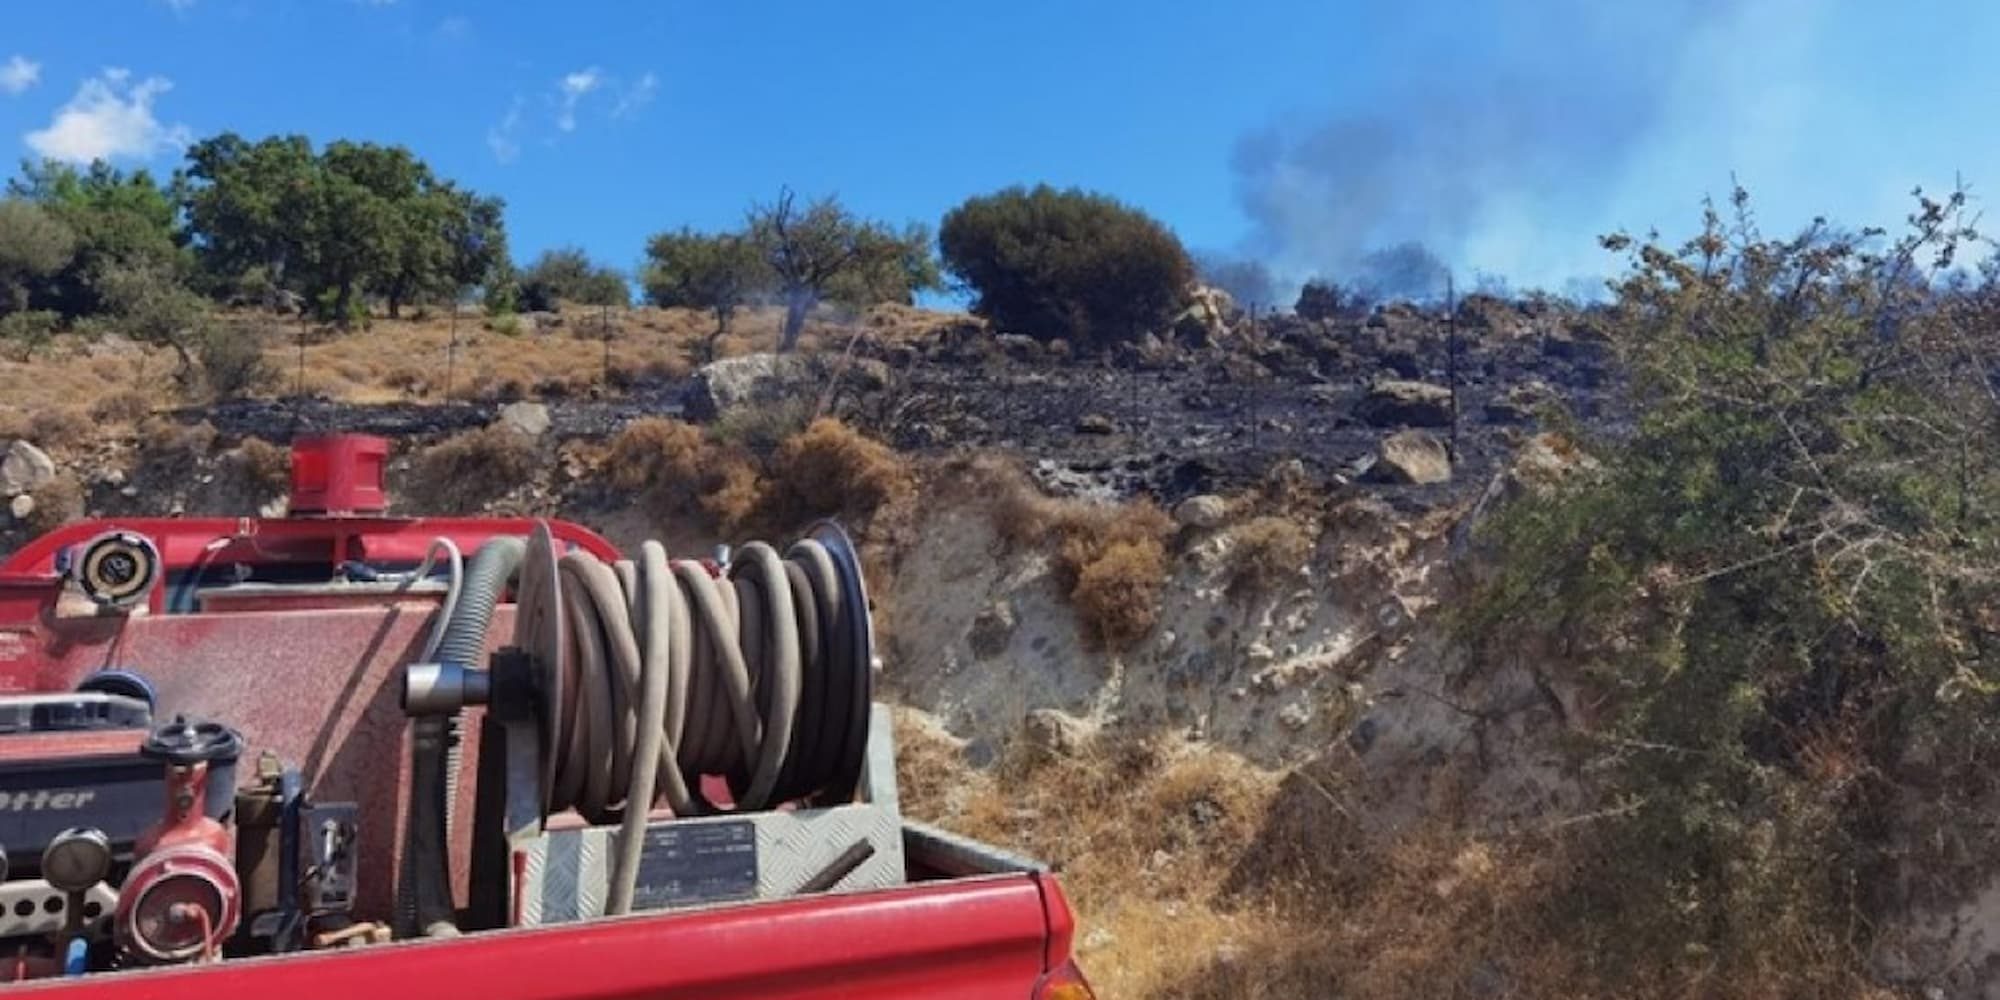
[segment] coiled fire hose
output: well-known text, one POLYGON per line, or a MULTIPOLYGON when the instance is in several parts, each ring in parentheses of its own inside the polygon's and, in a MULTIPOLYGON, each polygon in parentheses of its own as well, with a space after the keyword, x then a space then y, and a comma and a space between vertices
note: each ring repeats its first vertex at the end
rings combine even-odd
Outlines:
MULTIPOLYGON (((695 816, 724 810, 702 790, 703 776, 721 777, 729 789, 728 809, 753 812, 789 802, 832 804, 852 799, 863 768, 870 711, 872 645, 865 592, 851 544, 835 525, 825 524, 781 554, 767 543, 748 543, 719 575, 701 562, 669 560, 658 542, 645 542, 637 560, 608 564, 584 551, 558 555, 546 528, 539 526, 518 558, 515 645, 531 653, 541 677, 543 814, 574 810, 592 823, 622 823, 606 907, 611 914, 630 910, 647 813, 662 798, 676 816, 695 816)), ((424 926, 434 933, 449 898, 441 840, 417 865, 424 926)), ((477 585, 489 546, 490 542, 475 555, 456 614, 486 621, 498 594, 477 585)))

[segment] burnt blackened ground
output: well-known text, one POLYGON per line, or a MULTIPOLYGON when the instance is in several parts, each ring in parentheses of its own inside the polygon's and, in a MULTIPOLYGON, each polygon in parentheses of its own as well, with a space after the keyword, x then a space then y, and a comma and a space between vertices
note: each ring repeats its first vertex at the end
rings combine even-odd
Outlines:
MULTIPOLYGON (((1019 455, 1039 481, 1057 493, 1117 497, 1148 494, 1169 504, 1196 493, 1228 492, 1260 481, 1274 466, 1296 459, 1312 478, 1330 484, 1359 479, 1389 427, 1371 425, 1355 417, 1355 404, 1378 378, 1413 379, 1455 389, 1457 418, 1450 426, 1429 428, 1451 448, 1455 469, 1451 483, 1424 487, 1368 484, 1366 488, 1412 508, 1449 501, 1483 486, 1534 422, 1517 407, 1489 414, 1489 406, 1540 382, 1582 423, 1602 428, 1617 423, 1618 378, 1603 340, 1592 334, 1588 317, 1488 301, 1459 311, 1456 323, 1440 312, 1393 306, 1367 318, 1312 323, 1284 315, 1192 345, 1154 340, 1101 357, 1077 358, 1023 338, 991 336, 970 323, 909 342, 859 341, 856 355, 887 367, 886 387, 858 393, 848 379, 836 409, 868 432, 918 456, 994 449, 1019 455)), ((186 421, 208 420, 226 440, 251 435, 282 443, 302 434, 339 430, 380 434, 413 445, 491 423, 506 401, 360 404, 282 399, 227 402, 182 413, 186 421)), ((604 438, 639 416, 681 415, 689 381, 658 379, 629 384, 616 392, 547 400, 554 438, 604 438)))
POLYGON ((1034 346, 1013 341, 1005 351, 984 340, 891 353, 886 359, 899 369, 891 389, 856 414, 869 429, 911 453, 994 448, 1019 454, 1044 484, 1064 493, 1149 494, 1169 503, 1196 493, 1229 491, 1258 481, 1277 464, 1295 459, 1320 481, 1358 478, 1390 427, 1371 426, 1353 416, 1355 404, 1378 378, 1415 379, 1457 389, 1456 425, 1430 429, 1451 446, 1456 468, 1452 483, 1428 487, 1369 486, 1392 498, 1423 507, 1482 487, 1511 451, 1511 442, 1534 425, 1504 407, 1496 420, 1487 405, 1540 381, 1581 421, 1600 424, 1614 419, 1616 385, 1607 350, 1572 316, 1498 327, 1450 326, 1441 315, 1409 312, 1361 322, 1317 324, 1288 319, 1253 336, 1232 337, 1227 344, 1189 348, 1157 343, 1104 360, 1049 360, 1034 346))

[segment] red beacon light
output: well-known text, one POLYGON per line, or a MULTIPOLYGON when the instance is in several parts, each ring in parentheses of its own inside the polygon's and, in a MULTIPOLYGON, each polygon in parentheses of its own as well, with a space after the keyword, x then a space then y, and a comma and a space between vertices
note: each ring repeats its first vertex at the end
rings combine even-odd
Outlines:
POLYGON ((292 444, 290 513, 294 516, 335 517, 384 514, 389 506, 383 483, 390 445, 386 439, 366 434, 328 434, 298 437, 292 444))

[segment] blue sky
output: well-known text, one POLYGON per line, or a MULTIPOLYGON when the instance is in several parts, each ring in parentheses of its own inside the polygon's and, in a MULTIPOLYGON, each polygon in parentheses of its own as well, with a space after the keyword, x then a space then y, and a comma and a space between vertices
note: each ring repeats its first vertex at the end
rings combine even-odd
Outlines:
POLYGON ((122 164, 171 169, 181 143, 222 130, 404 143, 463 184, 506 197, 517 256, 571 242, 622 268, 636 263, 646 234, 668 227, 734 225, 747 202, 788 184, 805 194, 835 193, 868 216, 932 222, 966 195, 1035 180, 1104 190, 1162 217, 1193 247, 1257 256, 1292 278, 1342 269, 1373 247, 1421 238, 1467 275, 1484 270, 1547 286, 1605 267, 1592 237, 1611 228, 1686 230, 1703 195, 1726 193, 1732 173, 1754 191, 1764 221, 1783 228, 1819 212, 1857 223, 1896 222, 1912 186, 2000 186, 1999 5, 1973 0, 1880 3, 1767 0, 1313 2, 1134 0, 507 3, 483 0, 5 0, 0 25, 0 142, 10 156, 109 157, 122 164))

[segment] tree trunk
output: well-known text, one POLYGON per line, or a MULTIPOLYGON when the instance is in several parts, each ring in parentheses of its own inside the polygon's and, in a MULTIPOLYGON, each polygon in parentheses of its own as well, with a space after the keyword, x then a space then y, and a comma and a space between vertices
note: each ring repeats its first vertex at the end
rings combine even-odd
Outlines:
POLYGON ((389 319, 400 319, 400 313, 401 297, 398 292, 392 291, 388 294, 387 301, 387 315, 389 319))
POLYGON ((336 301, 337 323, 343 330, 352 327, 351 316, 351 309, 353 298, 353 282, 349 280, 343 280, 340 285, 336 301))
POLYGON ((786 353, 795 349, 799 340, 805 320, 814 303, 815 297, 810 290, 801 289, 792 291, 788 294, 787 312, 779 346, 779 353, 786 353))
POLYGON ((720 339, 727 335, 732 315, 730 310, 718 306, 715 312, 716 318, 716 325, 714 329, 703 342, 703 364, 715 362, 720 339))

